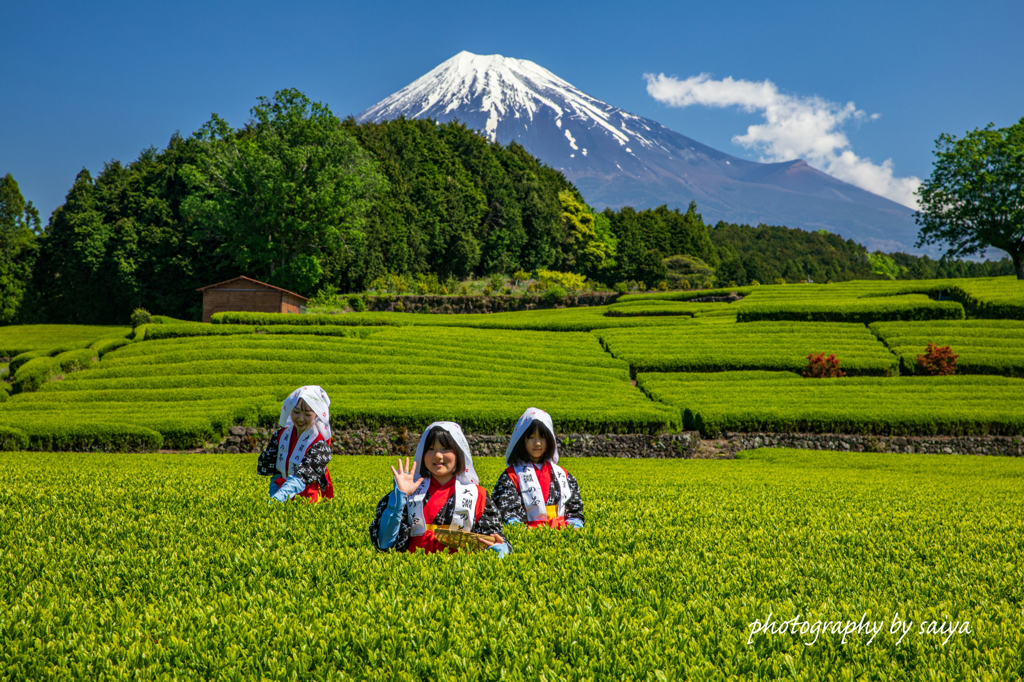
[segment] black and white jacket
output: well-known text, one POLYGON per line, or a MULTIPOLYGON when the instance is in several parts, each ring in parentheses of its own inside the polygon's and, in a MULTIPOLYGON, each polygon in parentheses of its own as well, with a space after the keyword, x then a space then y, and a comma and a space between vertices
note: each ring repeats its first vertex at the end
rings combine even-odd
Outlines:
MULTIPOLYGON (((301 479, 307 486, 316 480, 323 491, 327 488, 326 470, 331 458, 331 450, 326 441, 318 440, 309 447, 301 464, 293 470, 293 474, 301 479)), ((271 439, 258 458, 257 467, 257 474, 263 476, 284 477, 284 473, 277 468, 278 450, 278 444, 283 429, 279 429, 271 439)))

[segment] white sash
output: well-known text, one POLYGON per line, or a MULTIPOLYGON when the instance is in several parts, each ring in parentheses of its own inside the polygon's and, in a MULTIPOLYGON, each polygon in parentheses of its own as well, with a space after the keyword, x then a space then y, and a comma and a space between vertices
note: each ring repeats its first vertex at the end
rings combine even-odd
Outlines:
MULTIPOLYGON (((475 485, 467 485, 456 480, 454 493, 455 499, 455 505, 452 523, 448 526, 449 530, 456 530, 471 531, 475 521, 475 511, 479 494, 479 488, 475 485)), ((429 477, 407 498, 407 514, 411 529, 411 536, 421 536, 428 530, 424 515, 424 508, 430 483, 429 477)))
POLYGON ((319 434, 314 424, 300 435, 296 443, 294 454, 289 461, 288 455, 293 429, 292 427, 286 427, 280 437, 278 445, 277 469, 287 479, 301 464, 309 447, 319 434))
MULTIPOLYGON (((539 480, 536 470, 532 464, 525 464, 519 463, 514 468, 519 480, 521 497, 527 512, 528 522, 547 520, 547 491, 541 491, 539 480)), ((565 505, 570 495, 570 490, 567 475, 564 469, 555 464, 551 463, 552 474, 559 487, 560 497, 557 507, 557 516, 562 518, 565 514, 565 505)))

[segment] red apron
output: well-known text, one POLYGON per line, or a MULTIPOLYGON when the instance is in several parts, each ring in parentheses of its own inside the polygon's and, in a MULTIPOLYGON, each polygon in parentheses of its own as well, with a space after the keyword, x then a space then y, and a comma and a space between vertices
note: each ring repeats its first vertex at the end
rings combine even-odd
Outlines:
MULTIPOLYGON (((557 529, 568 527, 566 517, 557 515, 557 505, 546 505, 547 518, 527 522, 530 528, 545 526, 557 529)), ((546 495, 550 494, 550 488, 552 480, 552 471, 550 462, 546 462, 540 469, 533 465, 538 477, 538 481, 540 488, 546 495)), ((521 495, 520 481, 514 467, 507 467, 506 472, 515 485, 517 491, 521 495)))
MULTIPOLYGON (((304 490, 295 496, 302 498, 307 502, 314 503, 320 502, 323 499, 334 499, 333 483, 329 471, 325 468, 326 487, 322 491, 318 481, 315 480, 308 484, 304 490)), ((287 469, 297 441, 297 431, 293 425, 294 432, 289 444, 289 450, 285 467, 287 469)), ((274 482, 279 486, 284 484, 286 479, 282 477, 277 477, 274 482)), ((318 435, 311 444, 324 440, 322 436, 318 435)), ((284 429, 280 429, 278 433, 279 442, 284 429)), ((331 441, 329 438, 326 442, 329 448, 331 447, 331 441)))
MULTIPOLYGON (((458 549, 445 547, 436 541, 433 530, 439 527, 433 523, 438 514, 454 493, 456 480, 454 476, 447 484, 439 485, 432 477, 427 493, 428 500, 423 508, 427 529, 422 536, 410 536, 408 547, 408 552, 416 552, 419 548, 428 554, 446 550, 450 553, 455 553, 458 549)), ((487 492, 478 485, 478 493, 474 517, 474 525, 482 515, 486 503, 487 492)))

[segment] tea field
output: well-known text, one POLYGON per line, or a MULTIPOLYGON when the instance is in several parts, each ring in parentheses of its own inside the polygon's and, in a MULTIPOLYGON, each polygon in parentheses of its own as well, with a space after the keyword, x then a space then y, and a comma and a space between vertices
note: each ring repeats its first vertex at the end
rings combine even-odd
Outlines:
MULTIPOLYGON (((0 680, 123 679, 240 680, 494 680, 712 680, 745 679, 848 680, 1006 680, 1024 677, 1024 462, 1018 459, 761 450, 731 461, 583 459, 563 462, 581 483, 588 524, 581 532, 508 529, 516 552, 502 560, 493 555, 420 556, 379 554, 370 545, 367 529, 377 500, 390 488, 388 463, 378 458, 340 457, 331 462, 338 498, 320 505, 266 506, 265 480, 255 475, 255 456, 220 455, 0 453, 6 475, 0 481, 0 680), (809 623, 805 634, 779 634, 780 622, 809 623), (891 632, 894 617, 914 623, 903 638, 891 632), (751 632, 771 615, 775 632, 751 632), (853 626, 881 622, 876 637, 853 626), (815 637, 808 628, 840 621, 815 637)), ((496 459, 476 459, 483 484, 492 485, 504 464, 496 459)))
POLYGON ((239 312, 214 314, 214 325, 159 318, 135 329, 63 326, 0 327, 0 348, 9 348, 8 381, 0 381, 0 450, 129 450, 192 449, 218 442, 232 424, 272 425, 281 400, 297 385, 320 384, 330 393, 336 428, 388 425, 417 429, 436 419, 451 419, 476 432, 505 433, 524 408, 537 405, 552 414, 561 432, 660 433, 694 428, 708 436, 726 431, 759 430, 902 434, 1021 434, 1024 381, 1024 284, 1010 277, 972 280, 884 281, 756 286, 710 291, 654 292, 627 295, 606 306, 481 314, 435 314, 400 312, 289 315, 239 312), (959 357, 959 378, 921 376, 916 360, 929 344, 949 345, 959 357), (808 354, 835 355, 847 377, 822 381, 799 378, 808 354), (762 372, 782 372, 770 380, 762 372))

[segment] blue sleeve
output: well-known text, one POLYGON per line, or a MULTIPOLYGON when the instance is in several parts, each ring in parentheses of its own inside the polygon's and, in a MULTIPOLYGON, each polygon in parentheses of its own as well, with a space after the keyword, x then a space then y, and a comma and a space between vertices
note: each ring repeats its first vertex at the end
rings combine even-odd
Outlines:
POLYGON ((499 543, 491 546, 486 549, 494 551, 498 554, 499 558, 503 558, 511 553, 511 546, 507 543, 499 543))
POLYGON ((379 547, 383 550, 389 549, 394 546, 398 538, 402 517, 406 507, 407 495, 395 487, 388 499, 388 504, 381 515, 378 535, 379 547))
POLYGON ((291 476, 285 482, 270 498, 279 502, 285 502, 290 499, 295 495, 301 492, 306 488, 306 484, 302 479, 297 476, 291 476))
POLYGON ((568 525, 572 526, 573 528, 580 529, 584 527, 584 521, 580 519, 575 518, 571 518, 567 520, 568 525))

